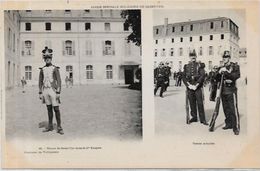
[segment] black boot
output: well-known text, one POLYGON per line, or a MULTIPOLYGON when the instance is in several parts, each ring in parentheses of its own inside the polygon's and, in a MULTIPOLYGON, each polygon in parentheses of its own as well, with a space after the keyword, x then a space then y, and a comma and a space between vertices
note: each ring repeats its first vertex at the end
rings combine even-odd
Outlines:
POLYGON ((61 126, 61 118, 60 113, 59 106, 55 106, 54 108, 57 124, 57 133, 62 134, 64 134, 63 130, 61 126))
POLYGON ((44 132, 48 132, 53 130, 53 110, 52 105, 47 105, 48 117, 48 121, 49 119, 48 123, 48 127, 44 130, 42 131, 44 132))

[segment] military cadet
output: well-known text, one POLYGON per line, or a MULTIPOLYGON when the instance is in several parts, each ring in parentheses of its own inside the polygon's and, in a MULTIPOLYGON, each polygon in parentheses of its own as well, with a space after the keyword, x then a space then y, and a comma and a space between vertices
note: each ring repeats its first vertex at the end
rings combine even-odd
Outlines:
POLYGON ((192 51, 194 52, 190 52, 189 55, 190 59, 189 63, 184 65, 184 69, 183 71, 182 78, 184 83, 187 88, 187 97, 189 101, 191 112, 190 112, 192 117, 189 122, 189 123, 196 122, 198 121, 197 114, 197 107, 198 109, 200 122, 205 125, 208 125, 205 118, 205 114, 203 100, 203 84, 205 77, 205 72, 204 67, 205 69, 205 64, 200 62, 197 62, 196 59, 197 58, 195 50, 192 51))
POLYGON ((40 68, 39 81, 39 98, 46 104, 48 113, 48 118, 49 122, 48 123, 48 127, 42 132, 48 132, 53 130, 54 129, 53 124, 53 110, 54 110, 56 118, 57 124, 57 133, 62 134, 64 134, 63 130, 61 126, 61 119, 59 107, 60 100, 61 84, 61 80, 59 71, 59 67, 54 66, 52 63, 52 50, 47 47, 45 47, 45 48, 42 52, 44 61, 46 64, 45 66, 40 68))
POLYGON ((223 58, 223 60, 224 66, 220 67, 218 71, 217 78, 218 81, 220 81, 222 73, 224 75, 223 80, 223 86, 221 94, 221 97, 223 109, 225 116, 225 126, 222 128, 225 130, 229 129, 233 129, 233 131, 235 135, 239 135, 240 128, 239 119, 239 115, 237 103, 237 93, 236 80, 241 77, 240 76, 240 69, 239 65, 230 61, 231 57, 229 51, 224 51, 223 58))
POLYGON ((212 70, 212 71, 209 72, 209 76, 210 88, 209 87, 210 91, 210 95, 209 100, 211 101, 215 101, 217 89, 217 84, 216 75, 218 70, 218 66, 214 66, 212 70))
POLYGON ((165 89, 165 72, 164 63, 162 62, 160 62, 158 67, 154 70, 154 76, 156 81, 156 85, 154 91, 154 95, 156 95, 156 93, 159 88, 160 87, 161 87, 160 92, 160 97, 164 98, 163 97, 163 93, 165 89))
POLYGON ((165 71, 165 82, 166 82, 165 86, 165 90, 163 91, 167 91, 167 89, 170 84, 171 69, 170 65, 169 67, 169 63, 167 60, 165 63, 165 69, 164 67, 165 71))

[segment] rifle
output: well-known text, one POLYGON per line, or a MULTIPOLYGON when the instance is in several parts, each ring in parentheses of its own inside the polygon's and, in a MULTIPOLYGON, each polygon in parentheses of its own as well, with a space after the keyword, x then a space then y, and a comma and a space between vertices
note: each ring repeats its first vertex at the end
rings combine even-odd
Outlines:
POLYGON ((215 122, 217 118, 219 113, 219 109, 221 100, 221 94, 223 86, 224 73, 223 75, 222 73, 221 78, 220 84, 217 91, 217 95, 215 108, 213 113, 209 127, 209 131, 212 132, 214 131, 215 123, 215 122))
POLYGON ((186 97, 185 101, 186 101, 185 105, 186 109, 186 123, 189 124, 190 124, 190 118, 189 109, 189 105, 188 92, 187 91, 189 90, 186 90, 186 97))

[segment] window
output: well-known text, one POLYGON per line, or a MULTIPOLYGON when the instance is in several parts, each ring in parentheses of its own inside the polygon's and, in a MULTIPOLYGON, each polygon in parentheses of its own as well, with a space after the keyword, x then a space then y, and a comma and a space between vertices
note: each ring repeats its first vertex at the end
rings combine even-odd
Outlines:
POLYGON ((182 68, 182 61, 179 61, 179 69, 181 72, 182 68))
POLYGON ((50 31, 51 29, 51 23, 45 23, 45 29, 46 31, 50 31))
POLYGON ((192 42, 192 37, 190 37, 190 42, 192 42))
POLYGON ((183 56, 183 48, 179 48, 179 56, 183 56))
POLYGON ((193 25, 190 25, 190 31, 193 31, 193 25))
POLYGON ((210 28, 213 29, 214 27, 214 23, 212 22, 210 22, 210 28))
POLYGON ((174 56, 174 48, 171 48, 170 51, 170 56, 174 56))
POLYGON ((51 12, 51 10, 45 10, 46 15, 47 14, 50 14, 51 12))
POLYGON ((201 37, 200 35, 199 40, 202 41, 203 39, 202 35, 201 37))
POLYGON ((67 31, 71 30, 71 23, 65 23, 65 30, 67 31))
POLYGON ((85 30, 91 30, 91 23, 85 23, 85 30))
POLYGON ((70 55, 68 56, 73 55, 75 55, 75 51, 74 48, 75 50, 74 46, 74 42, 73 42, 70 40, 66 40, 64 43, 63 55, 70 55))
POLYGON ((175 32, 175 27, 172 27, 172 32, 175 32))
POLYGON ((32 66, 25 66, 25 80, 32 80, 32 66))
POLYGON ((115 43, 109 40, 105 40, 107 41, 103 42, 103 55, 115 55, 114 44, 115 43))
POLYGON ((221 39, 224 39, 224 34, 221 34, 221 39))
POLYGON ((174 38, 172 38, 172 43, 174 43, 174 38))
POLYGON ((221 53, 222 48, 221 44, 218 48, 218 55, 222 54, 221 53))
POLYGON ((183 38, 181 36, 180 41, 181 42, 183 42, 183 38))
POLYGON ((92 44, 91 40, 87 40, 86 43, 86 55, 88 56, 92 55, 92 44))
POLYGON ((156 34, 159 34, 159 29, 156 29, 156 34))
POLYGON ((106 23, 104 24, 105 28, 105 31, 110 31, 111 30, 110 25, 110 23, 106 23))
POLYGON ((31 31, 31 23, 25 23, 25 30, 27 31, 31 31))
POLYGON ((224 26, 224 21, 221 21, 221 28, 225 27, 224 26))
POLYGON ((158 55, 157 49, 155 49, 154 52, 154 56, 157 57, 158 55))
POLYGON ((210 40, 213 40, 213 35, 210 35, 210 40))
POLYGON ((89 13, 91 11, 89 10, 85 10, 84 9, 85 13, 89 13))
POLYGON ((184 27, 182 25, 181 28, 181 32, 182 32, 184 27))
POLYGON ((8 28, 8 41, 7 39, 8 43, 7 44, 9 50, 11 47, 11 30, 12 29, 8 28))
POLYGON ((65 10, 65 13, 70 13, 72 11, 70 10, 65 10))
POLYGON ((128 23, 124 23, 123 25, 124 29, 124 31, 129 31, 129 24, 128 23))
POLYGON ((46 47, 51 48, 52 47, 51 40, 45 40, 45 46, 48 46, 46 47))
POLYGON ((87 65, 86 68, 86 79, 93 79, 93 66, 91 65, 87 65))
POLYGON ((161 52, 161 56, 166 56, 166 50, 163 48, 161 52))
POLYGON ((209 61, 208 68, 210 70, 212 70, 213 66, 212 65, 212 61, 209 61))
POLYGON ((26 10, 27 13, 30 13, 32 11, 30 10, 26 10))
POLYGON ((15 52, 15 43, 16 37, 15 39, 15 34, 13 34, 13 47, 12 45, 13 49, 13 52, 15 52))
POLYGON ((32 51, 33 53, 33 46, 32 41, 28 40, 27 40, 25 41, 24 42, 23 47, 22 56, 27 55, 25 56, 29 56, 33 54, 32 51))
POLYGON ((209 55, 213 55, 213 46, 209 46, 209 55))
POLYGON ((155 44, 158 44, 158 40, 155 40, 155 44))
POLYGON ((109 79, 113 79, 113 70, 112 65, 107 65, 106 68, 106 78, 109 79))
POLYGON ((203 48, 201 46, 199 49, 199 55, 202 56, 203 54, 203 48))

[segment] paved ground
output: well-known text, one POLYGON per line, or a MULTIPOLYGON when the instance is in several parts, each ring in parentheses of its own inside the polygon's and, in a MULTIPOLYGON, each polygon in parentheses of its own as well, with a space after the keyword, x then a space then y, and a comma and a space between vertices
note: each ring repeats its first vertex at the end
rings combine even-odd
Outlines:
MULTIPOLYGON (((189 125, 186 124, 185 95, 185 90, 186 90, 185 86, 180 87, 176 87, 172 85, 168 89, 166 93, 164 93, 164 98, 160 98, 158 94, 155 98, 155 131, 157 135, 177 135, 212 134, 208 131, 208 127, 198 123, 192 123, 189 125)), ((239 83, 238 88, 238 106, 240 114, 241 122, 240 120, 241 126, 241 134, 246 134, 246 101, 246 87, 243 83, 239 83)), ((209 99, 209 90, 208 86, 204 88, 205 98, 205 106, 206 120, 209 122, 213 113, 215 105, 215 102, 211 102, 207 99, 209 99)), ((224 125, 224 115, 222 107, 222 104, 221 104, 219 116, 218 116, 215 127, 216 127, 214 134, 229 134, 233 135, 233 131, 229 130, 224 131, 222 128, 224 125)))
POLYGON ((43 128, 39 128, 39 123, 41 127, 47 125, 47 111, 45 105, 42 104, 38 97, 38 91, 37 87, 26 87, 26 93, 22 93, 21 88, 19 88, 6 92, 6 132, 7 138, 24 137, 22 138, 44 139, 49 138, 70 139, 83 137, 92 138, 99 138, 106 137, 106 138, 123 140, 127 139, 138 140, 142 138, 142 123, 141 92, 139 91, 129 89, 125 86, 105 85, 88 85, 84 86, 75 86, 72 88, 63 88, 61 96, 61 108, 62 124, 65 134, 63 135, 59 135, 54 131, 46 133, 42 132, 43 128))

